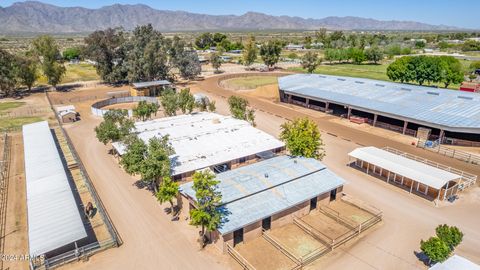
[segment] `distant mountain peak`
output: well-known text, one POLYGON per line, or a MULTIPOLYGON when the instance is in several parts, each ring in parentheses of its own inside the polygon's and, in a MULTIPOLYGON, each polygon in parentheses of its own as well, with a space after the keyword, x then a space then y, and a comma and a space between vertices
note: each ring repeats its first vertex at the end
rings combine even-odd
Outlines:
POLYGON ((410 21, 382 21, 373 19, 350 16, 342 17, 332 16, 321 19, 307 19, 299 17, 283 16, 274 16, 258 12, 251 11, 239 16, 235 15, 211 15, 191 13, 183 11, 173 11, 157 10, 143 4, 128 5, 116 4, 96 9, 91 9, 80 7, 60 7, 36 1, 16 2, 8 7, 0 8, 0 33, 64 33, 89 32, 110 27, 121 27, 130 30, 139 25, 150 23, 159 31, 194 31, 217 30, 273 30, 277 29, 290 30, 310 30, 325 27, 331 29, 356 30, 421 30, 425 31, 446 30, 458 30, 458 28, 444 25, 433 25, 410 21))

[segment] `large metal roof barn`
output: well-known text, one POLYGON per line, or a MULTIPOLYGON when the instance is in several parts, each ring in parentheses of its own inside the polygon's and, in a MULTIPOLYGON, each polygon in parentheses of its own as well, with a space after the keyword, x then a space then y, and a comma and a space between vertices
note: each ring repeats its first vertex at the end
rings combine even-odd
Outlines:
POLYGON ((23 126, 23 134, 25 161, 27 208, 28 214, 28 228, 29 250, 30 255, 42 255, 80 240, 87 237, 86 231, 66 174, 63 164, 52 134, 48 125, 47 121, 43 121, 23 126))
POLYGON ((311 74, 296 74, 278 78, 279 89, 286 94, 324 102, 330 102, 354 109, 405 121, 453 132, 471 133, 475 134, 480 133, 480 94, 422 86, 389 82, 358 78, 311 74))
MULTIPOLYGON (((322 163, 315 159, 298 157, 280 156, 215 175, 219 182, 218 189, 222 195, 221 209, 226 215, 218 231, 223 235, 268 217, 289 209, 311 198, 330 191, 344 185, 345 181, 326 168, 322 163)), ((195 200, 195 192, 192 188, 194 182, 187 182, 180 187, 181 193, 195 200)))
MULTIPOLYGON (((284 147, 284 143, 278 140, 272 136, 254 127, 246 121, 236 119, 229 116, 225 116, 213 113, 202 112, 192 114, 163 118, 142 122, 135 123, 135 131, 140 139, 142 139, 147 144, 150 138, 167 136, 175 151, 175 154, 171 156, 172 176, 178 175, 220 164, 233 160, 284 147)), ((124 145, 118 141, 112 144, 120 155, 124 154, 126 150, 124 145)))

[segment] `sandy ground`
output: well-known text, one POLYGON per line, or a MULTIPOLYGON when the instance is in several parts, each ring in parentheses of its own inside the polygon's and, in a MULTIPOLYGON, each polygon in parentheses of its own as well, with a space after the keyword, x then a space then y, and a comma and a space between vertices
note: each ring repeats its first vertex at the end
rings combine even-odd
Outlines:
MULTIPOLYGON (((237 93, 246 97, 257 110, 256 121, 259 128, 275 136, 279 135, 280 125, 288 119, 307 116, 317 122, 321 130, 327 153, 324 163, 333 171, 347 180, 344 191, 382 210, 384 214, 384 224, 349 245, 337 249, 311 265, 311 269, 361 269, 427 269, 416 256, 414 251, 419 251, 419 241, 433 235, 435 226, 444 223, 457 226, 465 233, 464 242, 457 248, 456 253, 480 264, 478 248, 480 241, 480 215, 471 215, 477 212, 480 205, 480 190, 477 186, 461 194, 459 200, 454 203, 436 207, 430 202, 347 166, 347 153, 360 145, 389 146, 445 164, 478 175, 480 174, 480 166, 475 166, 410 146, 412 138, 377 129, 350 128, 333 117, 322 113, 277 103, 264 99, 237 93)), ((227 256, 220 254, 212 245, 200 252, 195 242, 196 229, 183 221, 173 223, 163 211, 164 206, 159 205, 150 193, 133 185, 135 179, 125 173, 111 155, 107 154, 109 147, 103 145, 96 140, 93 129, 101 120, 90 115, 90 104, 113 89, 91 90, 68 93, 58 93, 57 103, 74 103, 81 114, 82 120, 68 126, 67 131, 71 137, 91 177, 93 182, 124 242, 121 247, 108 250, 93 256, 91 260, 64 267, 70 269, 226 269, 236 263, 227 256)), ((233 93, 218 87, 217 76, 191 85, 192 92, 204 92, 216 101, 218 113, 228 114, 226 98, 233 93)))
MULTIPOLYGON (((7 213, 5 231, 5 239, 4 254, 11 255, 23 255, 28 254, 27 217, 25 180, 23 156, 23 142, 21 133, 11 134, 11 152, 14 153, 11 157, 10 162, 10 166, 7 205, 7 213)), ((28 269, 28 262, 19 260, 4 260, 2 269, 19 270, 28 269)))

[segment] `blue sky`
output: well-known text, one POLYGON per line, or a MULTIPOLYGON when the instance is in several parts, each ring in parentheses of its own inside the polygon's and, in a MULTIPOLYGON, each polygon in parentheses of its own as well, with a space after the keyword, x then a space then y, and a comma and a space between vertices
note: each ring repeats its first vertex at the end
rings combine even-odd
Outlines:
MULTIPOLYGON (((275 15, 281 15, 298 16, 308 18, 322 18, 328 16, 355 16, 386 20, 411 20, 434 24, 442 24, 469 28, 480 29, 479 13, 480 9, 480 0, 399 0, 395 1, 387 0, 288 0, 203 0, 124 0, 87 0, 81 1, 63 0, 43 0, 43 2, 61 6, 81 6, 89 8, 96 8, 117 3, 122 4, 131 4, 142 3, 157 9, 180 10, 198 13, 213 14, 234 14, 239 15, 249 11, 255 11, 275 15)), ((0 6, 6 7, 17 1, 13 0, 0 0, 0 6)))

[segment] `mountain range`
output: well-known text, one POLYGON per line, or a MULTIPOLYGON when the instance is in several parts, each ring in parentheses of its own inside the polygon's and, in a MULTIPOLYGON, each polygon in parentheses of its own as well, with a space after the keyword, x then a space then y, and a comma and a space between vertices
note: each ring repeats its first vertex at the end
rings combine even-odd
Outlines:
POLYGON ((61 7, 35 1, 19 2, 7 7, 0 7, 0 33, 6 34, 37 33, 80 33, 89 32, 110 27, 122 27, 128 31, 139 25, 151 23, 159 31, 191 31, 224 30, 306 30, 322 28, 348 30, 396 30, 400 31, 407 30, 425 31, 448 30, 458 30, 458 28, 444 25, 434 25, 411 21, 384 21, 366 18, 354 17, 328 17, 320 19, 307 19, 299 17, 281 16, 275 16, 254 12, 248 12, 242 15, 213 15, 199 14, 180 11, 157 10, 143 4, 129 5, 123 5, 117 4, 96 9, 91 9, 80 7, 61 7))

